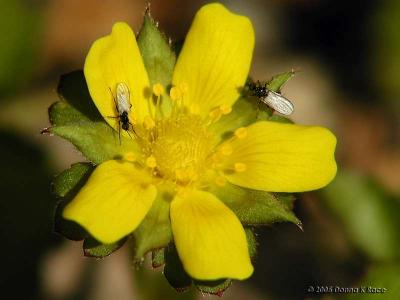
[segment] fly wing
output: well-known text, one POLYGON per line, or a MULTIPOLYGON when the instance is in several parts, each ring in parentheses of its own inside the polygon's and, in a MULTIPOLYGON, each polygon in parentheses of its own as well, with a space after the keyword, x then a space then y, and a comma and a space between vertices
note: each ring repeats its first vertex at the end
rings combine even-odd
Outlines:
POLYGON ((262 103, 263 102, 278 112, 284 115, 289 115, 293 113, 294 109, 294 107, 292 103, 287 99, 280 94, 272 91, 269 91, 267 96, 261 99, 262 103))
POLYGON ((118 83, 117 85, 116 92, 117 104, 117 108, 120 115, 123 111, 129 112, 131 107, 130 100, 130 92, 128 86, 124 83, 118 83))

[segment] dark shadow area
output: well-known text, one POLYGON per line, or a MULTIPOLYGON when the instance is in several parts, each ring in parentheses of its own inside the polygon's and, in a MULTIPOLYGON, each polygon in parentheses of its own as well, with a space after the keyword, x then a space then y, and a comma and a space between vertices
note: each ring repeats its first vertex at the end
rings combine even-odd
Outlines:
POLYGON ((52 227, 55 202, 50 193, 50 182, 52 178, 52 173, 49 169, 44 154, 37 147, 30 144, 13 134, 2 130, 0 134, 0 156, 2 160, 1 166, 0 183, 1 198, 0 203, 0 218, 2 222, 0 229, 0 238, 1 242, 0 255, 2 259, 2 271, 0 275, 0 287, 3 299, 39 299, 39 287, 38 268, 41 258, 47 250, 59 243, 62 240, 52 233, 52 227))

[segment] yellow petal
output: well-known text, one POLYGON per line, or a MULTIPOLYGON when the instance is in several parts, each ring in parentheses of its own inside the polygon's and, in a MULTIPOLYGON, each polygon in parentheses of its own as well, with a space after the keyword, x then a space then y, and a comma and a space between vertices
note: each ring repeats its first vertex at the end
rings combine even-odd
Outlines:
POLYGON ((232 170, 226 170, 226 178, 232 183, 243 187, 274 192, 299 192, 317 189, 326 185, 334 178, 337 168, 334 156, 336 137, 328 130, 321 127, 303 126, 263 121, 247 127, 247 136, 243 138, 234 138, 229 144, 233 149, 233 153, 225 159, 225 167, 232 170), (239 173, 235 168, 239 163, 242 167, 239 173))
POLYGON ((101 242, 106 243, 112 243, 131 233, 141 222, 149 210, 156 196, 156 189, 151 183, 151 179, 145 171, 136 168, 135 165, 129 162, 122 162, 111 160, 100 164, 92 174, 87 182, 72 201, 65 208, 63 212, 63 217, 76 222, 82 226, 95 238, 101 242))
POLYGON ((171 204, 170 213, 172 228, 174 239, 179 256, 187 273, 193 278, 201 280, 214 280, 223 278, 246 279, 252 274, 253 270, 250 260, 245 232, 240 222, 234 213, 212 194, 207 192, 202 191, 192 190, 176 196, 171 204))
POLYGON ((117 83, 125 83, 129 89, 130 95, 131 111, 129 115, 131 120, 135 120, 142 121, 149 111, 148 102, 147 100, 150 87, 148 76, 143 63, 136 41, 135 36, 130 27, 126 23, 120 22, 114 24, 111 34, 101 38, 94 42, 90 49, 85 61, 84 72, 90 94, 100 112, 107 122, 113 127, 118 129, 118 119, 108 117, 117 115, 116 107, 113 97, 115 97, 117 83))
POLYGON ((231 107, 239 96, 241 88, 244 84, 248 75, 254 46, 254 32, 250 20, 246 17, 233 14, 222 5, 214 3, 202 7, 197 13, 187 36, 175 68, 173 76, 173 84, 179 86, 185 83, 187 90, 183 96, 184 104, 188 106, 191 112, 207 116, 211 109, 221 106, 231 107))

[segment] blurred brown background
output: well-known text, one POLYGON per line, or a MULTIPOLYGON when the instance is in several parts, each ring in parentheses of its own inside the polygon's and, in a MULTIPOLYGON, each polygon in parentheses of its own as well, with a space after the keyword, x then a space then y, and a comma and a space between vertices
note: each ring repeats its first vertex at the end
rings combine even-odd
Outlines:
MULTIPOLYGON (((304 233, 291 224, 278 224, 272 227, 257 229, 259 243, 255 274, 246 282, 235 282, 225 295, 224 299, 306 299, 317 298, 400 299, 400 138, 400 2, 395 0, 369 1, 354 0, 345 2, 324 0, 248 1, 222 1, 229 9, 252 18, 256 33, 256 46, 251 74, 254 79, 266 80, 274 75, 294 68, 302 71, 284 87, 283 93, 295 103, 294 121, 301 124, 322 125, 331 129, 338 137, 337 157, 339 168, 336 180, 324 190, 298 195, 295 210, 304 225, 304 233), (385 295, 308 293, 309 286, 357 287, 361 285, 387 288, 385 295)), ((85 0, 1 0, 0 5, 0 218, 1 257, 0 298, 8 299, 193 299, 202 297, 197 293, 178 294, 169 287, 160 272, 135 270, 127 249, 123 248, 104 260, 84 259, 80 243, 68 241, 52 232, 52 218, 56 201, 50 192, 50 183, 54 175, 76 162, 84 159, 69 143, 56 137, 41 136, 39 131, 48 125, 47 107, 57 100, 56 89, 58 78, 63 73, 82 68, 87 51, 94 40, 109 33, 114 22, 124 20, 139 30, 146 2, 137 0, 85 0)), ((166 34, 176 43, 182 40, 197 9, 207 1, 156 0, 151 2, 152 14, 166 34)))

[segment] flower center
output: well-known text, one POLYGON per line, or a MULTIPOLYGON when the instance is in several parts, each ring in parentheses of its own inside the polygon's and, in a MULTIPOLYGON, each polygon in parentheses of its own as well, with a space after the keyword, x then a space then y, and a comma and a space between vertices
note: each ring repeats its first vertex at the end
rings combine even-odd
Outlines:
POLYGON ((186 113, 180 113, 166 119, 156 120, 149 130, 148 144, 145 151, 148 158, 147 165, 153 167, 159 176, 183 184, 187 184, 198 179, 205 169, 207 156, 211 153, 214 138, 206 129, 206 127, 199 116, 186 113))

